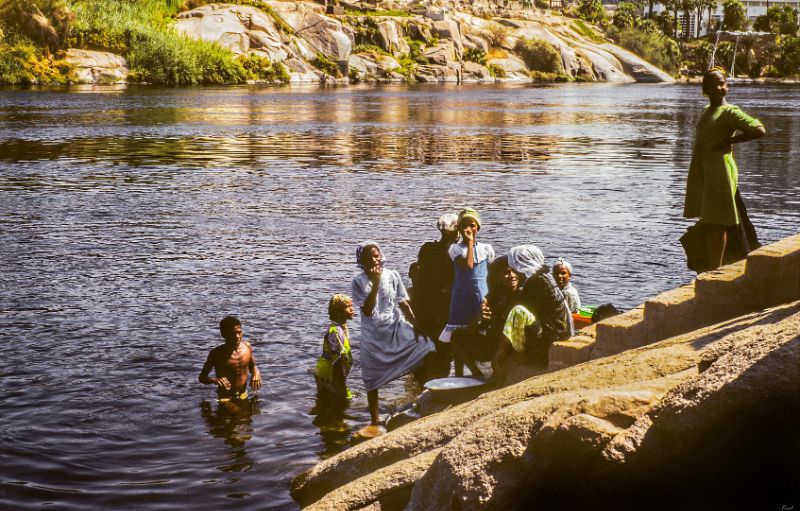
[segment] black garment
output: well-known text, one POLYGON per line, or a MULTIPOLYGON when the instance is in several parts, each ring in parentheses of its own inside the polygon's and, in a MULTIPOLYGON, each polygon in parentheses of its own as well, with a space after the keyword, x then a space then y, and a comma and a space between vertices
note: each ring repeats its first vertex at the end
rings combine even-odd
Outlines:
POLYGON ((545 265, 537 272, 527 279, 522 290, 521 304, 534 314, 536 319, 535 323, 526 329, 526 346, 530 357, 539 362, 547 362, 547 349, 551 343, 568 339, 572 334, 572 327, 571 314, 564 295, 552 276, 550 268, 545 265))
MULTIPOLYGON (((723 264, 729 264, 745 259, 748 253, 760 247, 755 228, 750 220, 744 203, 737 188, 734 198, 740 219, 740 223, 727 227, 727 241, 725 253, 723 259, 723 264)), ((699 222, 688 228, 686 233, 680 239, 687 257, 687 267, 699 273, 716 268, 714 264, 709 263, 707 252, 707 224, 699 222)))
POLYGON ((500 293, 491 291, 486 295, 487 304, 492 314, 488 321, 481 320, 477 324, 464 329, 458 329, 453 334, 453 342, 458 342, 464 349, 469 356, 478 361, 489 361, 495 352, 498 343, 504 340, 503 329, 509 313, 514 306, 520 304, 521 290, 511 293, 500 293))
POLYGON ((418 255, 418 272, 415 287, 415 296, 414 311, 423 332, 432 338, 437 339, 447 322, 450 300, 450 296, 454 275, 453 263, 448 253, 449 245, 438 241, 436 242, 426 242, 420 249, 418 255))

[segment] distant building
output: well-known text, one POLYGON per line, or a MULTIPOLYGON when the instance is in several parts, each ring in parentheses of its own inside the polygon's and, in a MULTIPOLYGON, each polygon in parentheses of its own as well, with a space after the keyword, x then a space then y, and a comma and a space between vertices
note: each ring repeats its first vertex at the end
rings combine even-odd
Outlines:
MULTIPOLYGON (((755 21, 756 18, 765 14, 768 7, 782 7, 788 5, 800 13, 800 0, 740 0, 745 8, 751 24, 755 21)), ((688 17, 684 20, 684 13, 678 10, 678 23, 680 28, 686 33, 695 34, 698 21, 696 12, 690 12, 688 17)), ((715 11, 712 11, 711 19, 714 26, 718 26, 722 22, 723 16, 722 1, 718 0, 718 5, 715 11)), ((700 35, 706 35, 708 27, 708 11, 704 10, 700 19, 700 35)), ((663 4, 657 4, 654 8, 654 13, 659 13, 665 10, 663 4)))

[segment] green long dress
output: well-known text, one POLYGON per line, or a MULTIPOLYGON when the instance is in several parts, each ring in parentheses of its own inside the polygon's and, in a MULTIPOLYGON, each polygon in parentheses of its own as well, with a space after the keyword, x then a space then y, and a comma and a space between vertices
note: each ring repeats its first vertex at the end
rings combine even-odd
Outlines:
POLYGON ((696 135, 688 178, 685 198, 684 217, 689 218, 700 217, 700 222, 728 226, 739 224, 740 219, 735 200, 738 183, 738 169, 732 152, 725 153, 718 148, 738 130, 743 131, 747 129, 764 126, 760 121, 747 115, 735 105, 728 104, 717 107, 707 106, 696 126, 696 135))

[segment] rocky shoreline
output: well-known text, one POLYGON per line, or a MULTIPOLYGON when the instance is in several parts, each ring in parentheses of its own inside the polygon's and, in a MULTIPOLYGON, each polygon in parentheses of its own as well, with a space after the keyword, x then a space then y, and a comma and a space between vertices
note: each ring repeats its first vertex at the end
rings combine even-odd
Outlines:
MULTIPOLYGON (((267 82, 346 84, 356 82, 389 83, 395 82, 488 83, 551 81, 669 82, 672 77, 634 54, 603 39, 601 33, 576 20, 554 15, 548 11, 532 9, 503 10, 494 3, 448 3, 436 6, 399 5, 410 10, 364 11, 327 8, 317 3, 268 0, 251 5, 209 4, 179 13, 172 28, 191 38, 214 42, 241 57, 254 57, 279 68, 278 76, 261 80, 267 82)), ((74 68, 74 83, 110 84, 127 82, 127 67, 123 58, 113 53, 73 49, 66 50, 67 60, 74 68)))
MULTIPOLYGON (((711 310, 703 327, 698 316, 684 326, 692 330, 655 343, 648 335, 638 338, 640 347, 542 374, 408 423, 381 437, 354 446, 295 477, 290 491, 303 508, 318 510, 348 510, 619 509, 770 509, 797 502, 800 474, 796 462, 800 453, 800 278, 800 234, 753 252, 746 261, 701 275, 703 306, 711 310), (716 295, 717 307, 707 299, 716 295)), ((676 320, 695 310, 686 299, 669 301, 676 320)))

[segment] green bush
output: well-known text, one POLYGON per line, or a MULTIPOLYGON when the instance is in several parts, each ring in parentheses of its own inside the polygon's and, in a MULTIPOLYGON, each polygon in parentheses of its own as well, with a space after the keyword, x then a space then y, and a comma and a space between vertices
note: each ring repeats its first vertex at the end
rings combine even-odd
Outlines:
POLYGON ((28 42, 18 42, 14 44, 8 44, 0 42, 0 84, 20 84, 24 85, 35 84, 61 84, 67 82, 70 69, 68 64, 49 55, 44 55, 41 49, 28 42))
POLYGON ((102 0, 82 1, 75 1, 73 8, 75 18, 70 42, 77 47, 105 50, 122 54, 127 58, 131 72, 129 80, 171 85, 241 83, 247 79, 248 73, 232 52, 213 43, 191 39, 175 31, 171 27, 174 15, 183 7, 183 0, 130 0, 126 1, 102 0))
POLYGON ((606 12, 601 0, 580 0, 578 4, 576 14, 582 19, 594 23, 604 23, 606 20, 606 12))
POLYGON ((790 5, 776 6, 769 7, 766 14, 758 17, 753 26, 753 30, 758 31, 765 31, 783 35, 796 35, 799 29, 798 22, 798 14, 790 5))
POLYGON ((634 53, 654 65, 669 72, 675 73, 678 69, 680 60, 680 50, 676 42, 660 33, 651 33, 643 32, 634 28, 622 30, 615 34, 615 38, 618 45, 634 53))
POLYGON ((333 77, 337 78, 341 78, 342 74, 337 63, 331 60, 326 56, 320 52, 317 51, 315 59, 310 63, 315 67, 326 74, 333 77))
POLYGON ((352 48, 352 53, 357 54, 370 54, 375 56, 379 55, 392 56, 388 52, 384 50, 380 47, 374 44, 357 44, 352 48))
POLYGON ((506 78, 507 74, 505 70, 500 66, 496 64, 487 64, 487 68, 491 76, 497 78, 506 78))
POLYGON ((475 62, 481 65, 486 65, 487 58, 487 54, 482 48, 478 47, 464 49, 463 56, 463 60, 475 62))
POLYGON ((797 76, 800 75, 800 37, 792 37, 788 36, 782 38, 780 44, 780 56, 776 64, 777 69, 785 75, 797 76))
POLYGON ((285 67, 279 62, 271 62, 269 58, 259 56, 254 54, 246 56, 240 56, 238 60, 246 72, 249 79, 262 80, 266 80, 271 82, 286 83, 290 82, 290 77, 285 67))
POLYGON ((520 55, 529 70, 547 73, 564 73, 560 52, 549 42, 542 40, 535 40, 523 38, 517 42, 515 49, 520 55))
POLYGON ((563 73, 558 73, 535 71, 529 71, 529 76, 536 82, 567 82, 571 81, 569 76, 563 73))
POLYGON ((723 4, 723 26, 725 30, 730 30, 734 31, 738 30, 742 30, 746 28, 748 23, 748 19, 746 9, 740 0, 725 0, 723 4))
POLYGON ((603 38, 583 21, 579 19, 573 21, 572 27, 577 33, 590 40, 598 42, 604 42, 603 38))

